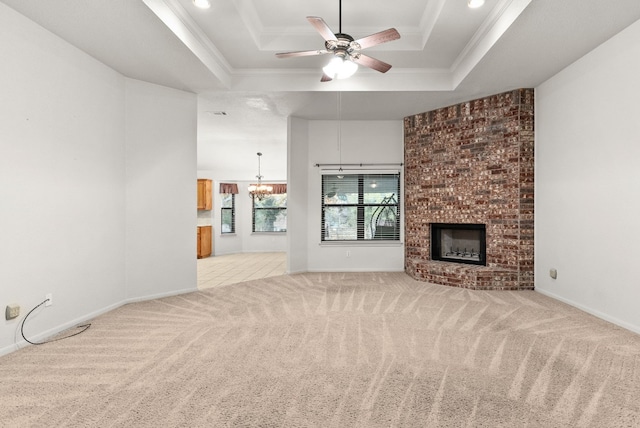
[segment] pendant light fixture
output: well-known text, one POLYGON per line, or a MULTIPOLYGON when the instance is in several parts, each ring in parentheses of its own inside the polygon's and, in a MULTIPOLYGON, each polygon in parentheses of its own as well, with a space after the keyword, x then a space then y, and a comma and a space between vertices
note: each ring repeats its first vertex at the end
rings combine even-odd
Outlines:
POLYGON ((260 160, 262 155, 261 151, 257 153, 258 159, 258 175, 255 177, 259 180, 257 184, 251 184, 248 188, 249 193, 250 197, 255 199, 262 200, 266 196, 271 194, 273 190, 273 187, 268 185, 262 184, 261 180, 262 180, 263 176, 261 175, 261 171, 260 166, 261 168, 260 160))

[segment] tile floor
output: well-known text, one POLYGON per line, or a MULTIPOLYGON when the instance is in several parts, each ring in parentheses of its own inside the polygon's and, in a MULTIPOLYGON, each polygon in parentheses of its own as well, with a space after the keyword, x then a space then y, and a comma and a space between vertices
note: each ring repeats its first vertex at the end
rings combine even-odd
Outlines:
POLYGON ((285 274, 286 266, 286 253, 282 252, 270 252, 268 253, 243 253, 209 257, 197 260, 197 269, 198 289, 204 289, 222 286, 257 279, 285 274))

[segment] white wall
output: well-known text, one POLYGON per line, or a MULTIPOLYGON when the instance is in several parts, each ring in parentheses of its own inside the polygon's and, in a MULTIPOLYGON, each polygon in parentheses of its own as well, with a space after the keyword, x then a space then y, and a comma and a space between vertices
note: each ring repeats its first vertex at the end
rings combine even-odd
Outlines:
POLYGON ((287 272, 292 273, 305 272, 308 267, 308 224, 308 208, 307 193, 309 188, 308 175, 309 162, 308 157, 309 121, 300 118, 288 117, 288 140, 287 159, 288 176, 296 178, 288 183, 288 213, 287 272))
POLYGON ((128 299, 140 299, 195 290, 197 286, 196 269, 196 166, 197 103, 195 95, 127 78, 126 123, 126 274, 128 299))
MULTIPOLYGON (((0 307, 4 315, 5 304, 16 303, 22 307, 21 315, 44 300, 45 294, 53 293, 54 305, 39 313, 27 322, 28 336, 50 331, 124 300, 124 139, 125 131, 124 120, 125 78, 72 47, 0 3, 0 131, 0 307)), ((0 324, 0 354, 13 350, 20 318, 6 322, 3 315, 0 324)))
MULTIPOLYGON (((338 121, 309 121, 305 124, 300 121, 292 123, 296 132, 291 135, 289 161, 297 166, 290 168, 290 185, 295 186, 298 181, 306 184, 306 192, 300 191, 289 197, 289 205, 298 206, 302 197, 306 202, 306 208, 290 214, 290 221, 296 223, 296 231, 300 228, 298 222, 304 222, 307 231, 299 236, 291 234, 292 241, 306 240, 306 267, 297 259, 295 267, 296 271, 404 271, 404 244, 360 243, 321 243, 320 229, 321 221, 321 169, 313 165, 331 163, 396 164, 395 169, 402 168, 398 165, 403 162, 403 121, 341 121, 341 137, 338 138, 338 121), (307 134, 302 134, 306 126, 307 134)), ((364 166, 365 170, 378 169, 378 167, 364 166)), ((291 241, 288 247, 293 248, 291 241)), ((402 210, 401 218, 405 217, 402 210)))
POLYGON ((44 300, 45 294, 52 293, 54 305, 36 311, 26 324, 27 337, 37 340, 125 303, 129 297, 139 299, 158 294, 170 294, 195 287, 195 192, 195 130, 188 130, 186 125, 195 115, 195 97, 127 80, 122 76, 0 3, 0 234, 0 310, 12 302, 22 307, 20 318, 7 321, 0 317, 0 355, 10 352, 25 344, 20 335, 19 325, 27 311, 44 300), (138 124, 127 118, 127 105, 132 114, 141 115, 141 110, 150 108, 156 113, 173 113, 172 123, 161 128, 169 135, 160 139, 159 144, 165 155, 176 156, 168 169, 154 154, 145 152, 158 122, 168 120, 166 116, 138 124), (135 277, 136 264, 155 259, 154 270, 168 259, 174 260, 172 281, 156 282, 154 278, 135 277), (130 249, 143 247, 137 239, 148 239, 150 229, 161 227, 176 233, 186 228, 185 223, 190 221, 189 238, 168 237, 166 231, 159 231, 164 241, 152 241, 143 255, 131 253, 130 249), (141 203, 126 207, 126 197, 134 195, 142 183, 150 184, 141 203), (186 176, 191 184, 186 198, 177 195, 185 191, 186 176), (182 209, 173 205, 189 203, 188 217, 182 209), (185 261, 186 240, 189 247, 189 267, 185 261), (125 166, 125 151, 132 155, 131 162, 125 166), (133 281, 128 289, 126 264, 133 281), (168 211, 158 215, 158 207, 168 211), (177 245, 169 250, 164 244, 177 245), (127 251, 134 257, 126 260, 127 251))
POLYGON ((640 332, 640 273, 638 269, 640 234, 640 131, 638 127, 640 82, 640 21, 631 26, 546 82, 536 88, 535 268, 536 290, 561 300, 634 331, 640 332), (549 268, 557 268, 558 274, 556 281, 549 277, 549 268))

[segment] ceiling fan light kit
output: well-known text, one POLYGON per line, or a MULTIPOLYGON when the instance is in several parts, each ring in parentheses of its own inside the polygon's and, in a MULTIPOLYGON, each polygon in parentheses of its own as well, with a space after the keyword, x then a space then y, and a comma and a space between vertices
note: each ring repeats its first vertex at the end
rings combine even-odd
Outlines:
POLYGON ((485 0, 468 0, 468 7, 471 8, 478 8, 485 4, 485 0))
POLYGON ((323 69, 324 75, 332 79, 342 79, 350 77, 357 71, 358 65, 349 59, 345 59, 343 56, 335 55, 330 61, 323 69))
POLYGON ((193 4, 197 7, 203 9, 207 9, 211 7, 211 4, 209 0, 193 0, 193 4))
POLYGON ((322 18, 308 15, 307 19, 316 30, 325 40, 325 49, 321 50, 300 51, 277 53, 276 57, 283 58, 303 56, 322 55, 332 53, 334 58, 323 68, 323 75, 320 82, 326 82, 335 79, 343 79, 351 76, 358 70, 358 64, 383 73, 387 72, 391 67, 391 65, 377 59, 365 55, 359 52, 363 49, 399 39, 400 35, 394 27, 356 40, 348 34, 342 33, 341 16, 342 18, 341 0, 339 0, 339 32, 334 34, 322 18))

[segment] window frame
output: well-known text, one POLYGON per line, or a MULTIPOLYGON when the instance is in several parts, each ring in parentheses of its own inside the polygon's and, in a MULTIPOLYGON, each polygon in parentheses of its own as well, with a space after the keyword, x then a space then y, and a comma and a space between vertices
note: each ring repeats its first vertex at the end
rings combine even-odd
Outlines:
POLYGON ((221 235, 227 235, 236 233, 236 224, 235 201, 235 197, 236 195, 232 193, 222 194, 221 207, 221 235), (231 231, 227 232, 224 231, 224 214, 226 210, 231 210, 231 231), (229 195, 231 196, 231 207, 224 207, 224 197, 229 195))
POLYGON ((256 198, 252 196, 252 233, 257 234, 282 234, 287 232, 287 227, 283 230, 273 230, 269 231, 265 230, 256 230, 256 212, 263 210, 275 210, 287 212, 287 193, 276 193, 266 196, 268 197, 278 195, 285 195, 285 207, 256 207, 256 198))
POLYGON ((349 244, 368 245, 391 244, 402 244, 402 224, 401 220, 402 212, 401 198, 402 184, 400 171, 343 171, 337 172, 334 170, 321 173, 320 193, 321 203, 320 245, 349 244), (356 239, 327 239, 326 214, 327 208, 355 208, 356 214, 356 239), (325 203, 325 184, 329 185, 333 183, 324 180, 327 175, 340 180, 340 176, 357 176, 357 202, 336 204, 325 203), (375 237, 375 230, 371 230, 370 237, 366 237, 366 229, 370 226, 366 224, 366 209, 371 208, 381 208, 388 207, 395 208, 395 219, 392 237, 375 237), (397 178, 397 185, 393 194, 396 199, 395 203, 383 203, 384 199, 378 203, 365 202, 365 195, 371 192, 366 192, 364 187, 365 177, 376 177, 383 179, 390 177, 397 178))

